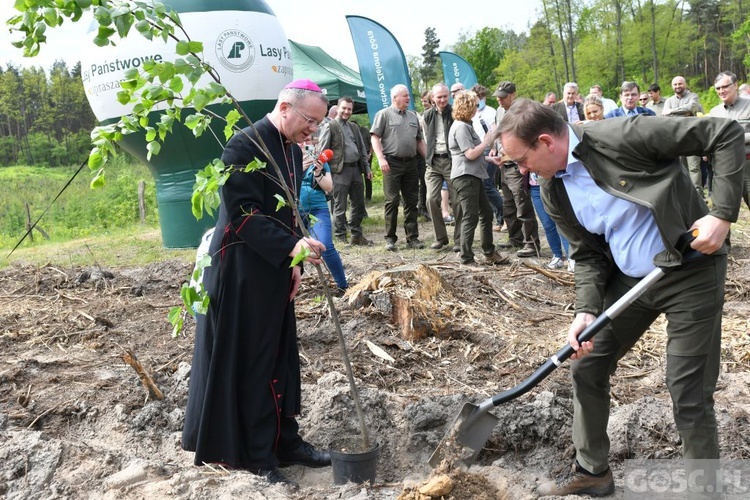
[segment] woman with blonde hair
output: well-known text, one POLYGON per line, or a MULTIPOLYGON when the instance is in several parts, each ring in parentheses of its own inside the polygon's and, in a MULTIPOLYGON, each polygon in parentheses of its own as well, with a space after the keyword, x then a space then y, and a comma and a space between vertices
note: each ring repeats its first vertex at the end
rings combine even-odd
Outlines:
POLYGON ((583 103, 585 119, 588 121, 598 121, 604 119, 604 106, 602 100, 598 96, 591 94, 585 98, 583 103))
POLYGON ((488 132, 481 141, 471 123, 479 102, 477 95, 471 91, 464 91, 455 95, 452 114, 454 120, 448 135, 448 144, 452 159, 451 180, 456 192, 462 215, 456 223, 461 225, 460 248, 460 258, 463 265, 477 266, 472 248, 475 230, 479 221, 480 229, 480 240, 486 263, 492 265, 507 264, 509 259, 496 251, 493 241, 493 213, 482 181, 488 177, 484 159, 484 151, 492 145, 497 136, 494 131, 488 132))

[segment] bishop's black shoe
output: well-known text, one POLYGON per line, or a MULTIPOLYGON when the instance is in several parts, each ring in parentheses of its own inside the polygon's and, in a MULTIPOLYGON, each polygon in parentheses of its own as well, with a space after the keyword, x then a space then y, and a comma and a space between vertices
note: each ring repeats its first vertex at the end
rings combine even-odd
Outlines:
POLYGON ((316 450, 311 444, 303 441, 297 449, 289 451, 279 450, 277 456, 279 463, 279 467, 287 467, 293 465, 301 465, 313 468, 319 468, 331 465, 331 457, 328 452, 316 450))
POLYGON ((293 489, 297 489, 300 486, 295 482, 285 476, 275 467, 267 469, 254 469, 250 471, 254 474, 267 480, 271 484, 277 484, 289 487, 293 489))

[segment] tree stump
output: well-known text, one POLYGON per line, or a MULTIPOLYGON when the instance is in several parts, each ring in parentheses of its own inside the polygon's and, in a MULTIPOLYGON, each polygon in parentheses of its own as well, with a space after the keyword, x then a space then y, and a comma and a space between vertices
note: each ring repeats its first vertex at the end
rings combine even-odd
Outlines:
POLYGON ((347 295, 350 306, 356 308, 371 305, 390 316, 393 323, 400 327, 402 337, 407 340, 418 340, 432 335, 442 338, 450 336, 450 323, 454 317, 456 302, 448 285, 436 269, 423 264, 411 264, 383 271, 373 271, 362 278, 359 283, 348 290, 347 295))

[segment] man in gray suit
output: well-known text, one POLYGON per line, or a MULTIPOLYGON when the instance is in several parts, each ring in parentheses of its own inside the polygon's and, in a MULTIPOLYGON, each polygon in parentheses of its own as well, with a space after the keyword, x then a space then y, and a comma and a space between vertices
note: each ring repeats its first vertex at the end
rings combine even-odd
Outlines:
MULTIPOLYGON (((718 118, 663 120, 640 116, 603 121, 585 126, 567 125, 556 112, 534 101, 519 100, 507 111, 499 130, 504 150, 518 165, 522 172, 533 172, 543 178, 542 197, 548 212, 570 243, 571 256, 576 262, 576 315, 568 331, 568 341, 575 351, 571 368, 574 410, 572 434, 577 456, 570 475, 564 481, 542 483, 538 488, 539 496, 583 494, 602 496, 614 493, 614 480, 608 464, 609 442, 607 431, 610 403, 610 378, 622 358, 662 312, 667 317, 666 384, 671 394, 676 428, 681 437, 684 459, 719 459, 719 442, 713 398, 720 367, 721 327, 727 259, 725 242, 731 223, 738 219, 745 152, 743 128, 733 120, 718 118), (599 315, 657 266, 670 271, 591 340, 579 343, 578 336, 599 315), (712 155, 716 178, 713 207, 710 211, 679 164, 679 155, 712 155), (697 230, 698 236, 688 245, 705 256, 685 262, 677 243, 688 230, 697 230)), ((710 474, 704 474, 706 492, 717 487, 710 474)))
POLYGON ((583 105, 577 101, 579 90, 577 83, 573 82, 569 82, 565 84, 563 94, 563 99, 554 104, 552 107, 566 122, 574 123, 585 120, 583 105))

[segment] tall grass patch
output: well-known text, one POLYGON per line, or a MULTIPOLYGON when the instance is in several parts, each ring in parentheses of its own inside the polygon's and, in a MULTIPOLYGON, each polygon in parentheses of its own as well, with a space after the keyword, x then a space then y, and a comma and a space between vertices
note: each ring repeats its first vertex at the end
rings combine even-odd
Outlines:
MULTIPOLYGON (((102 234, 112 229, 125 228, 140 223, 138 195, 138 184, 142 180, 145 184, 146 225, 155 226, 158 222, 155 194, 155 184, 148 168, 122 154, 107 171, 107 182, 102 189, 90 189, 91 173, 85 167, 52 205, 39 223, 39 227, 55 242, 102 234)), ((0 248, 12 248, 25 233, 27 221, 26 208, 28 204, 31 221, 35 221, 44 211, 77 170, 77 166, 52 168, 50 167, 0 167, 0 183, 2 190, 0 197, 0 248)), ((26 239, 24 246, 36 245, 45 240, 40 232, 34 231, 34 240, 26 239)))

